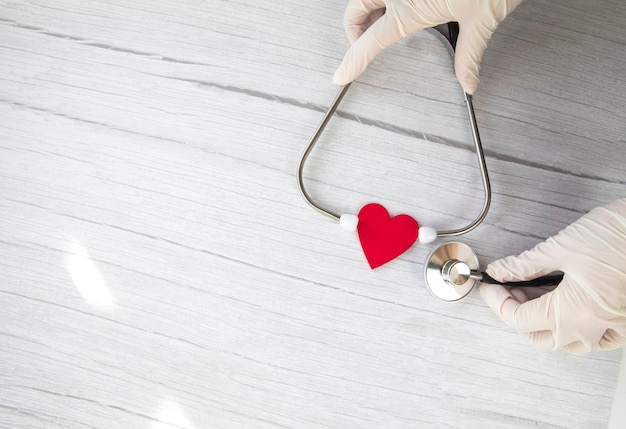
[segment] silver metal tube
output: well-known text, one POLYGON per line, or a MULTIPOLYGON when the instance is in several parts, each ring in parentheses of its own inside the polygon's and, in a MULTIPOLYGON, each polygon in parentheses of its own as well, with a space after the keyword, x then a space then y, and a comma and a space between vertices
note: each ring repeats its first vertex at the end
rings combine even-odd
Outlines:
POLYGON ((487 214, 491 203, 491 187, 483 149, 482 146, 477 123, 473 106, 471 95, 465 93, 465 100, 476 153, 479 164, 484 193, 484 201, 482 209, 480 213, 476 219, 465 227, 453 230, 438 231, 438 236, 446 237, 462 235, 473 230, 483 221, 487 214))
POLYGON ((304 187, 303 178, 303 174, 304 166, 312 150, 319 139, 331 118, 350 87, 351 83, 349 83, 340 89, 309 142, 299 161, 298 166, 297 181, 300 192, 306 202, 314 209, 322 214, 327 216, 339 222, 340 216, 332 211, 322 207, 312 199, 304 187))
MULTIPOLYGON (((482 209, 478 217, 469 224, 459 229, 439 231, 438 236, 444 237, 457 236, 472 231, 485 219, 491 203, 491 189, 489 177, 476 119, 471 95, 464 93, 465 101, 477 157, 479 164, 484 193, 484 201, 482 209)), ((304 199, 312 208, 336 221, 340 221, 340 215, 323 207, 312 199, 304 187, 303 178, 304 165, 315 145, 350 87, 351 82, 340 89, 308 144, 298 163, 297 181, 300 192, 304 199)), ((453 60, 454 58, 454 49, 456 40, 451 40, 453 37, 450 25, 437 27, 431 30, 447 47, 453 60)))

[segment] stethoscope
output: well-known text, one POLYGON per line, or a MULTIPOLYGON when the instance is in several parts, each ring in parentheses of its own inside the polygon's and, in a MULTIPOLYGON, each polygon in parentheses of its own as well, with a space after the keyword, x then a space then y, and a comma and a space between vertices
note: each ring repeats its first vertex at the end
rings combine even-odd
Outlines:
MULTIPOLYGON (((464 92, 464 97, 481 175, 484 194, 484 202, 481 212, 470 224, 458 229, 438 231, 432 228, 419 225, 414 219, 407 215, 399 215, 391 218, 385 208, 377 204, 368 204, 362 208, 358 215, 350 214, 338 214, 323 207, 312 199, 305 189, 303 181, 303 170, 309 156, 351 85, 351 82, 341 88, 330 105, 300 159, 298 166, 297 180, 299 189, 304 199, 313 209, 337 222, 345 229, 351 231, 357 230, 366 258, 372 269, 385 264, 405 251, 416 241, 423 243, 430 243, 441 237, 455 237, 472 231, 485 219, 491 203, 491 187, 472 100, 472 96, 464 92)), ((457 301, 467 296, 477 284, 483 282, 522 287, 557 285, 562 279, 562 274, 541 277, 532 281, 503 283, 497 281, 480 270, 477 254, 467 245, 460 242, 449 242, 438 245, 428 256, 424 265, 424 281, 432 295, 444 301, 457 301)), ((458 23, 451 22, 427 30, 438 38, 446 46, 453 61, 459 30, 458 23)))

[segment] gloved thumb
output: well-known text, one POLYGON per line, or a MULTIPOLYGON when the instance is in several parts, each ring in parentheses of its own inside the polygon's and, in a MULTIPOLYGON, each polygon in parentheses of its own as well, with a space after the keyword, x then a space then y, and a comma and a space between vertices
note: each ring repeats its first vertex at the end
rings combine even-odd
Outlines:
POLYGON ((506 0, 494 2, 455 2, 455 15, 458 19, 460 29, 455 54, 455 72, 460 83, 466 93, 473 94, 478 86, 480 65, 489 40, 501 21, 520 4, 522 0, 506 0))
POLYGON ((340 85, 344 85, 352 81, 361 75, 371 61, 383 50, 405 37, 411 33, 427 27, 429 23, 422 23, 413 21, 410 30, 399 24, 402 21, 398 19, 396 10, 390 5, 384 14, 375 22, 357 39, 352 44, 346 53, 340 65, 333 75, 333 83, 340 85))
POLYGON ((524 336, 534 347, 543 350, 553 350, 555 346, 555 339, 552 333, 554 325, 554 314, 552 302, 553 294, 550 292, 531 300, 521 291, 517 289, 508 290, 502 285, 482 283, 479 289, 481 296, 492 310, 496 314, 508 325, 524 336))
MULTIPOLYGON (((358 38, 353 43, 346 53, 342 62, 333 75, 333 82, 338 85, 344 85, 356 79, 365 69, 372 60, 384 49, 408 35, 398 24, 397 19, 393 18, 394 9, 388 8, 386 13, 358 38)), ((455 54, 455 70, 457 78, 465 92, 473 95, 478 85, 480 64, 489 40, 495 28, 491 29, 476 20, 469 20, 461 23, 455 54)), ((427 27, 433 24, 428 22, 420 23, 414 22, 410 31, 414 32, 427 27)))
POLYGON ((455 52, 455 72, 458 80, 465 92, 471 95, 476 91, 479 83, 479 77, 480 65, 489 40, 496 27, 490 28, 477 19, 472 19, 460 22, 460 29, 455 52))
POLYGON ((481 296, 494 313, 500 317, 506 323, 510 326, 514 327, 508 313, 507 314, 503 313, 504 304, 509 300, 518 305, 528 301, 528 297, 519 289, 508 289, 503 286, 496 284, 484 283, 480 285, 479 290, 481 296))

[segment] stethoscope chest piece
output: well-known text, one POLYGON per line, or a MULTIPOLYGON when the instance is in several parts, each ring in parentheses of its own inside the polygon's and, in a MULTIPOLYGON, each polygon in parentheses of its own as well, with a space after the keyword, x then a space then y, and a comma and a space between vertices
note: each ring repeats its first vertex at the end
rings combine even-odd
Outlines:
POLYGON ((425 283, 432 295, 444 301, 456 301, 462 299, 470 293, 476 284, 480 283, 481 279, 473 274, 479 272, 479 263, 478 258, 474 251, 467 245, 460 242, 449 242, 440 245, 431 252, 424 265, 424 275, 425 283))

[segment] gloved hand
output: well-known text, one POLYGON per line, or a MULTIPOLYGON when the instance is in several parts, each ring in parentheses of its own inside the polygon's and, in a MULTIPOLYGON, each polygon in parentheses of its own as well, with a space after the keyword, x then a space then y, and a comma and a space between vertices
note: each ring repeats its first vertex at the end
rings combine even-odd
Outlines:
POLYGON ((480 291, 482 297, 495 313, 505 322, 527 338, 531 344, 542 350, 553 350, 560 348, 575 354, 586 353, 593 349, 608 350, 626 345, 626 197, 590 212, 551 238, 518 256, 511 256, 494 262, 487 267, 487 273, 499 281, 515 281, 528 280, 557 271, 564 271, 564 279, 557 288, 531 301, 520 289, 510 291, 501 285, 481 284, 480 291))
POLYGON ((473 94, 478 85, 480 64, 489 39, 501 21, 519 5, 522 0, 350 0, 344 15, 344 27, 351 45, 333 78, 335 84, 344 85, 356 79, 382 50, 401 39, 421 29, 457 20, 460 28, 455 57, 455 72, 460 83, 467 94, 473 94))

